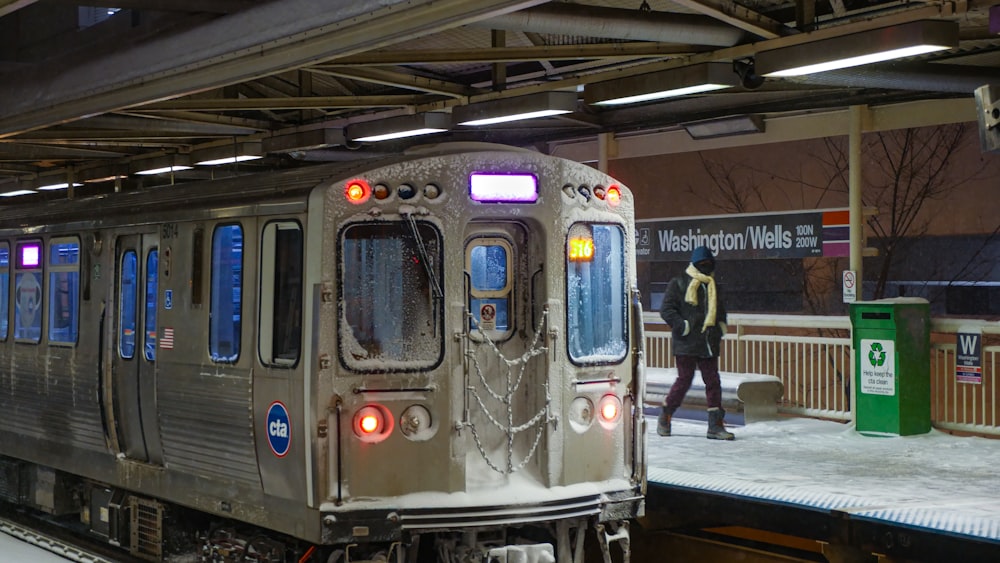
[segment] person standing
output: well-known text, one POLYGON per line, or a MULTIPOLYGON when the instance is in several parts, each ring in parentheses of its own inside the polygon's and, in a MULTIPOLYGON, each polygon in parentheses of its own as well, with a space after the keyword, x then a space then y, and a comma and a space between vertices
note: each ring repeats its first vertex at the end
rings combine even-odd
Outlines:
POLYGON ((699 246, 692 251, 691 261, 684 273, 675 277, 669 282, 660 311, 661 318, 671 327, 677 377, 666 398, 657 422, 657 434, 668 437, 671 433, 671 417, 681 404, 692 383, 695 370, 700 371, 704 382, 708 409, 708 439, 732 440, 736 437, 726 430, 724 424, 725 412, 721 405, 721 385, 718 364, 722 337, 726 334, 726 311, 714 279, 715 259, 709 247, 699 246))

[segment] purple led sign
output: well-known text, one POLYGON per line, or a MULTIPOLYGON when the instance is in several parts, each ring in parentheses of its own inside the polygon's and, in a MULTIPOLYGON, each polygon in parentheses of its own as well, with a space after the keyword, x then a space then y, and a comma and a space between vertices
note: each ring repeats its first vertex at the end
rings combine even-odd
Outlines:
POLYGON ((34 243, 30 244, 25 244, 20 246, 20 262, 19 266, 23 268, 36 268, 40 266, 41 260, 40 244, 34 243))
POLYGON ((533 174, 521 173, 495 173, 477 172, 470 175, 470 196, 473 200, 484 203, 535 203, 538 198, 538 180, 533 174))

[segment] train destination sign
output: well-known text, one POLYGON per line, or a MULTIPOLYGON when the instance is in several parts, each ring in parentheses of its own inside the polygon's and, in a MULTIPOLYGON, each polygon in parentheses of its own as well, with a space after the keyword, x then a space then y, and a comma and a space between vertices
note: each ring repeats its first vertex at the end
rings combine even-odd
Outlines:
POLYGON ((688 260, 693 249, 699 246, 708 246, 720 259, 783 259, 813 257, 832 257, 847 256, 849 251, 848 209, 817 210, 817 211, 762 214, 742 214, 690 217, 679 219, 636 220, 636 260, 652 262, 688 260))

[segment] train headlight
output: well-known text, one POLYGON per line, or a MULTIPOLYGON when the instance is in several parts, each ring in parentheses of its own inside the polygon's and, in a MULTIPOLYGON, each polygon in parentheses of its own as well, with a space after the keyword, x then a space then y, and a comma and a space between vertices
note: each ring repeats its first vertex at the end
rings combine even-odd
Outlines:
POLYGON ((617 423, 621 418, 622 404, 620 399, 616 396, 612 394, 608 394, 601 397, 598 406, 600 421, 606 427, 617 423))
POLYGON ((372 404, 360 408, 355 414, 353 420, 353 426, 356 436, 363 441, 370 442, 378 442, 384 440, 392 432, 392 419, 391 414, 384 406, 372 404))
POLYGON ((576 432, 581 433, 587 430, 593 424, 595 412, 594 404, 591 400, 585 397, 577 397, 570 403, 569 410, 569 419, 571 428, 576 432))
POLYGON ((359 179, 355 179, 346 183, 345 188, 345 196, 348 201, 354 204, 361 204, 367 201, 371 195, 372 191, 370 186, 366 181, 359 179))
POLYGON ((400 417, 399 422, 400 432, 408 439, 415 441, 423 441, 432 437, 436 432, 437 428, 429 410, 425 407, 421 405, 411 405, 404 410, 400 417))

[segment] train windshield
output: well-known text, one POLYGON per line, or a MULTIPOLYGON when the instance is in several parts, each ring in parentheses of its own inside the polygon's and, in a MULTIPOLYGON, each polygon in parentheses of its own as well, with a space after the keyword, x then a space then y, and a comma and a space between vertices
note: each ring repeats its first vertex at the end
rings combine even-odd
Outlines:
POLYGON ((570 230, 567 245, 567 308, 568 348, 571 359, 576 363, 610 363, 622 361, 627 351, 627 299, 625 262, 624 231, 617 225, 576 223, 570 230))
POLYGON ((443 297, 441 293, 442 265, 440 232, 429 223, 420 222, 359 223, 344 229, 341 241, 341 286, 339 346, 342 360, 348 368, 365 372, 398 370, 409 371, 434 368, 440 361, 443 353, 443 297))

